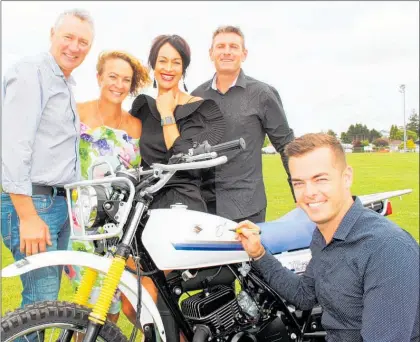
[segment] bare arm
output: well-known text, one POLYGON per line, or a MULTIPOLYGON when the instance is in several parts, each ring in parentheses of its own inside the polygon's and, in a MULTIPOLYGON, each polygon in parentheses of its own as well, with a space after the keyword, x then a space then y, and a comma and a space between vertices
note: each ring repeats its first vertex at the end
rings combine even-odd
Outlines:
POLYGON ((9 193, 11 194, 9 194, 19 218, 19 219, 23 220, 32 216, 37 215, 38 215, 35 208, 33 204, 32 197, 26 195, 9 193))
POLYGON ((46 223, 38 216, 31 197, 26 195, 18 194, 10 194, 11 199, 18 215, 20 220, 20 225, 19 229, 20 233, 20 252, 26 254, 27 256, 41 252, 46 252, 46 245, 52 245, 49 229, 46 223))
POLYGON ((142 131, 142 121, 138 118, 133 116, 128 112, 124 112, 124 114, 123 114, 126 118, 127 119, 123 120, 123 125, 120 127, 123 129, 127 132, 128 135, 135 139, 139 139, 141 137, 142 131))
POLYGON ((178 128, 176 124, 172 124, 168 125, 164 125, 163 128, 163 133, 165 141, 165 144, 168 150, 173 147, 174 142, 180 135, 178 128))
POLYGON ((170 91, 163 94, 159 95, 156 101, 156 105, 162 119, 167 117, 172 118, 173 124, 166 124, 162 126, 163 133, 166 146, 168 150, 172 147, 175 141, 180 135, 178 128, 175 122, 174 113, 175 108, 178 103, 179 99, 179 95, 178 91, 175 95, 172 91, 170 91))

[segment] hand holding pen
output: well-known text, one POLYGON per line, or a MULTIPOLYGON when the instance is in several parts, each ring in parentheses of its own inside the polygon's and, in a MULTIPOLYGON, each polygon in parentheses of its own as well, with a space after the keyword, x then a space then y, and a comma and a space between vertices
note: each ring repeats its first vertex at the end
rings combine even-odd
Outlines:
POLYGON ((258 230, 246 228, 241 228, 235 227, 237 228, 228 229, 228 230, 236 233, 237 234, 242 234, 243 229, 244 230, 248 230, 247 231, 256 235, 260 235, 261 234, 261 230, 257 229, 258 230))
POLYGON ((237 227, 232 230, 236 232, 236 239, 240 241, 243 247, 250 257, 257 261, 260 258, 265 254, 265 250, 261 242, 261 236, 260 238, 261 231, 259 227, 250 221, 246 220, 239 223, 237 227))

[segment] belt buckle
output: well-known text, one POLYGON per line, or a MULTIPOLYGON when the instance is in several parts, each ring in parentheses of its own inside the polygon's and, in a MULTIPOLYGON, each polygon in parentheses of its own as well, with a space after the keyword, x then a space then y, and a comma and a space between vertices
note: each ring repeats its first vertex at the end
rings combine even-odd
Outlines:
POLYGON ((54 187, 56 191, 54 192, 56 192, 56 196, 61 196, 66 197, 66 190, 64 188, 54 187))

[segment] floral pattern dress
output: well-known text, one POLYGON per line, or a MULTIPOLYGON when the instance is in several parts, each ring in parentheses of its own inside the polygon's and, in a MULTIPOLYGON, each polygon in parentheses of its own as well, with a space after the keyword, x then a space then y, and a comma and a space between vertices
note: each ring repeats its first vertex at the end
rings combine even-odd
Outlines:
MULTIPOLYGON (((97 158, 103 156, 117 156, 120 162, 128 168, 134 167, 139 165, 141 160, 139 146, 139 139, 132 138, 124 130, 112 128, 107 126, 100 126, 93 129, 81 122, 81 136, 79 150, 82 179, 89 179, 88 171, 90 167, 97 158)), ((71 281, 74 289, 76 290, 80 283, 84 271, 83 267, 69 265, 65 267, 65 271, 71 281)), ((92 242, 84 241, 70 240, 68 249, 77 251, 94 252, 94 247, 92 242)), ((96 302, 104 279, 104 275, 99 274, 88 303, 92 304, 96 302)), ((112 301, 111 307, 109 312, 114 314, 119 312, 121 307, 120 296, 118 289, 112 301)))

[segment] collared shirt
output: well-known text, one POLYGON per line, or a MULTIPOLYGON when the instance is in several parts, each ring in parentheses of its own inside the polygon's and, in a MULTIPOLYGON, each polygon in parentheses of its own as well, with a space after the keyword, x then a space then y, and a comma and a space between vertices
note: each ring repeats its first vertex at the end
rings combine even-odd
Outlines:
POLYGON ((285 146, 294 139, 293 131, 289 127, 278 92, 271 86, 247 76, 241 71, 235 83, 224 95, 211 87, 215 84, 215 78, 206 82, 193 91, 192 95, 214 100, 218 105, 225 118, 226 126, 224 141, 234 140, 243 137, 246 143, 246 151, 234 151, 227 153, 228 162, 216 168, 215 175, 207 176, 208 180, 203 182, 203 195, 207 202, 216 200, 216 210, 218 215, 232 219, 238 219, 250 216, 264 209, 267 204, 262 172, 262 149, 266 133, 276 150, 280 152, 284 166, 288 173, 287 162, 283 152, 285 146))
MULTIPOLYGON (((211 87, 213 90, 218 91, 217 86, 217 75, 216 73, 213 77, 211 87)), ((237 81, 238 77, 237 77, 229 88, 231 88, 235 86, 237 81)))
POLYGON ((268 253, 254 263, 263 276, 278 294, 301 309, 311 309, 317 302, 323 307, 322 324, 327 333, 327 341, 354 342, 401 342, 418 341, 419 337, 419 245, 408 233, 386 218, 369 209, 364 208, 358 197, 343 219, 335 233, 331 242, 327 244, 319 230, 315 229, 310 247, 312 258, 303 275, 297 275, 281 265, 279 261, 268 253))
POLYGON ((78 180, 80 173, 80 168, 78 154, 80 130, 80 124, 75 101, 71 88, 75 83, 71 76, 67 80, 50 52, 22 60, 9 69, 5 75, 3 82, 2 135, 2 187, 4 192, 19 194, 32 195, 32 184, 51 185, 62 185, 78 180))

